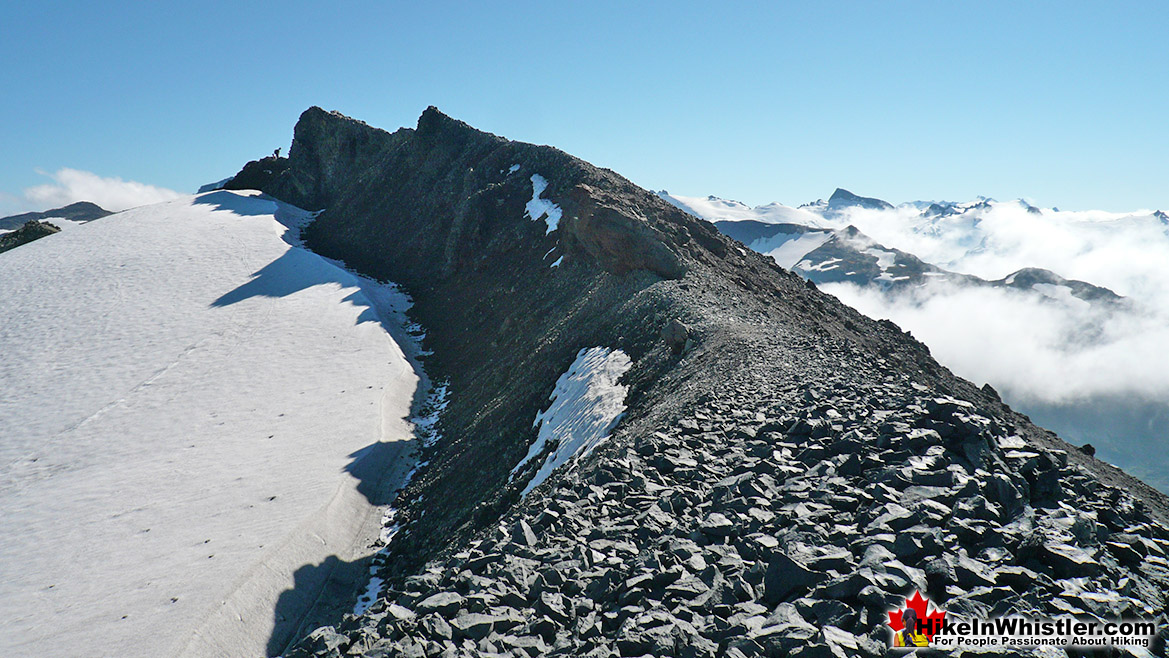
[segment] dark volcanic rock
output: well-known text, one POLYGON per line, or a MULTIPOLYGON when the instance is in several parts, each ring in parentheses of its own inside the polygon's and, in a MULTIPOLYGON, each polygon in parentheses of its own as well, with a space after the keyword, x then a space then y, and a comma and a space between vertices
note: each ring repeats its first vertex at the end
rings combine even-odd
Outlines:
POLYGON ((776 604, 786 599, 792 594, 802 593, 824 580, 825 576, 811 570, 782 553, 775 553, 769 562, 764 579, 765 600, 769 603, 776 604))
POLYGON ((685 272, 685 265, 634 207, 623 207, 618 199, 588 185, 580 184, 571 191, 570 198, 575 206, 575 212, 564 223, 564 238, 571 244, 575 243, 592 256, 607 270, 616 274, 623 274, 633 270, 646 270, 671 279, 680 278, 685 272))
POLYGON ((428 375, 449 384, 449 403, 439 417, 440 438, 422 455, 428 463, 395 503, 402 528, 382 563, 386 589, 367 615, 339 622, 340 644, 325 630, 313 637, 321 650, 370 655, 752 656, 789 655, 876 656, 885 651, 887 611, 918 589, 955 614, 1011 609, 1046 614, 1124 604, 1154 618, 1165 610, 1169 573, 1165 499, 1032 425, 990 393, 953 376, 893 324, 867 319, 627 180, 548 147, 517 143, 480 132, 429 108, 416 128, 387 133, 315 108, 302 116, 286 169, 268 179, 263 191, 323 213, 305 233, 310 246, 367 274, 397 281, 414 297, 413 317, 428 329, 428 375), (521 498, 527 475, 510 476, 536 436, 532 421, 579 350, 598 345, 629 354, 627 410, 609 439, 521 498), (562 211, 556 228, 539 217, 550 203, 562 211))
POLYGON ((8 233, 0 234, 0 253, 7 251, 52 234, 60 232, 60 228, 48 222, 31 220, 16 230, 8 233))
POLYGON ((224 183, 221 189, 232 190, 269 189, 277 179, 289 169, 289 159, 269 156, 259 160, 248 162, 238 174, 224 183))

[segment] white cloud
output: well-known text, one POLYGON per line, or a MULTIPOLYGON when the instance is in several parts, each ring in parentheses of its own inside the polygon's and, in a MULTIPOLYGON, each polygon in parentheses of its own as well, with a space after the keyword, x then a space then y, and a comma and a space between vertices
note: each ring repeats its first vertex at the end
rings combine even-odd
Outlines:
POLYGON ((1162 298, 1169 300, 1169 271, 1164 266, 1169 256, 1169 227, 1146 209, 1123 214, 1103 211, 1068 212, 1045 209, 1041 215, 1030 213, 1014 202, 993 203, 989 209, 968 212, 963 215, 930 219, 921 217, 916 209, 904 206, 890 211, 851 210, 833 222, 838 225, 852 224, 885 246, 901 249, 944 268, 995 280, 1024 267, 1038 267, 1051 270, 1067 278, 1083 280, 1168 310, 1169 303, 1161 304, 1162 298))
POLYGON ((915 208, 905 207, 884 211, 854 209, 831 221, 837 225, 853 224, 885 246, 901 249, 945 268, 994 280, 1025 267, 1046 268, 1066 278, 1087 281, 1128 297, 1132 305, 1087 305, 1074 299, 1036 303, 1035 297, 1014 290, 954 286, 934 281, 928 286, 898 295, 841 284, 820 286, 870 316, 891 319, 930 347, 936 358, 962 376, 979 383, 989 382, 1015 402, 1067 403, 1105 394, 1165 400, 1169 393, 1169 305, 1169 226, 1147 209, 1130 213, 1044 211, 1037 215, 1012 201, 954 216, 924 219, 915 208))
POLYGON ((184 195, 172 190, 134 181, 126 181, 117 177, 103 177, 91 172, 67 168, 63 168, 52 174, 40 172, 51 178, 53 182, 28 188, 22 193, 27 206, 39 210, 59 207, 79 201, 90 201, 108 210, 114 211, 171 200, 184 195))
POLYGON ((897 296, 849 284, 824 284, 820 288, 873 318, 889 318, 930 347, 932 355, 960 375, 976 383, 989 382, 1008 398, 1020 402, 1064 403, 1105 394, 1137 396, 1149 399, 1164 399, 1169 393, 1169 328, 1167 320, 1152 312, 1108 310, 1076 303, 1036 303, 1035 299, 1012 289, 957 287, 938 282, 897 296))

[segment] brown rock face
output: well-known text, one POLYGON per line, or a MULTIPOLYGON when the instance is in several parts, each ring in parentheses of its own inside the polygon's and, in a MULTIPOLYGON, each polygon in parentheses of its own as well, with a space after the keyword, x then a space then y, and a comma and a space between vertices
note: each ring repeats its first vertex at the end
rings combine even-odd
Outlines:
POLYGON ((681 259, 667 243, 667 238, 652 227, 647 219, 634 207, 625 206, 618 198, 585 184, 574 187, 570 196, 574 212, 562 224, 566 239, 571 239, 608 271, 617 274, 624 274, 632 270, 640 269, 653 272, 665 279, 678 279, 685 274, 686 268, 681 259))

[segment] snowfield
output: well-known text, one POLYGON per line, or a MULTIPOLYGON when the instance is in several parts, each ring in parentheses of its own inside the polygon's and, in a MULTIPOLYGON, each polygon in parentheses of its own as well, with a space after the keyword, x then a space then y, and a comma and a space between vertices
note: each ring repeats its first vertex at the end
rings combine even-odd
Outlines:
POLYGON ((388 332, 408 302, 396 289, 361 279, 286 239, 309 214, 254 193, 218 191, 128 211, 87 223, 0 255, 0 599, 0 655, 259 656, 278 644, 277 603, 289 634, 330 573, 371 554, 383 511, 369 500, 391 490, 411 468, 409 411, 420 380, 412 361, 388 332))

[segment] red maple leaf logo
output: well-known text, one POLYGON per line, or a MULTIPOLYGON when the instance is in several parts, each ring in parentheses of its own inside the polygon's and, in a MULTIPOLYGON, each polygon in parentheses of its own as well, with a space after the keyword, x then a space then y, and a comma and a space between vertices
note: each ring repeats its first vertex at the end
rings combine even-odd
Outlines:
MULTIPOLYGON (((922 597, 919 591, 915 591, 914 595, 906 600, 906 608, 911 608, 915 611, 917 618, 921 623, 920 628, 923 634, 931 641, 936 632, 940 630, 945 617, 946 613, 934 606, 934 612, 926 612, 930 606, 929 599, 922 597)), ((906 609, 899 609, 888 612, 889 620, 888 624, 895 633, 904 629, 903 616, 906 609)))

